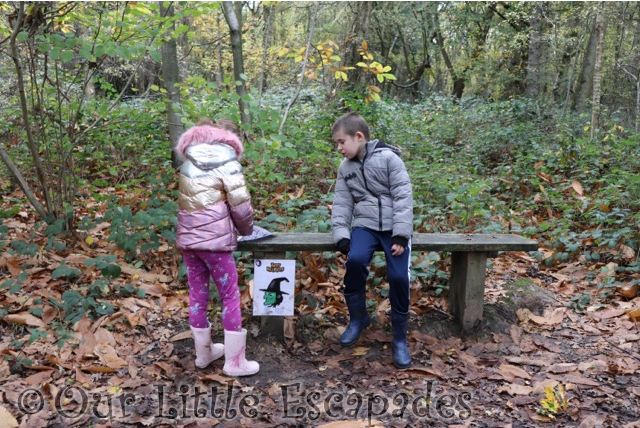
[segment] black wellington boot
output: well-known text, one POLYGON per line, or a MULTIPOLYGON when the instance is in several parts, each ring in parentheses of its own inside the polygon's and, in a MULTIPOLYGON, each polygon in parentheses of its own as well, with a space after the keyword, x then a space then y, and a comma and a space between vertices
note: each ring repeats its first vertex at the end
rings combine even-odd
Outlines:
POLYGON ((406 337, 407 329, 409 318, 409 312, 403 313, 392 308, 391 315, 392 329, 393 361, 395 366, 400 369, 407 368, 411 365, 412 360, 410 354, 406 337))
POLYGON ((370 318, 366 308, 366 292, 364 291, 348 294, 344 294, 349 313, 350 319, 349 323, 345 331, 340 338, 340 344, 345 347, 355 344, 360 337, 362 332, 370 323, 370 318))

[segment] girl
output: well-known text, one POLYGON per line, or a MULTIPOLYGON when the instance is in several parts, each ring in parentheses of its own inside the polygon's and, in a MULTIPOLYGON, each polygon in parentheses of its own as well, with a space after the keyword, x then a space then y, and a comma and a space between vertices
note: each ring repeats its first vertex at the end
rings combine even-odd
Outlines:
POLYGON ((185 160, 180 169, 179 194, 179 207, 177 233, 177 247, 182 250, 188 277, 190 306, 189 321, 195 343, 196 355, 195 365, 199 368, 205 368, 213 361, 225 355, 223 374, 230 376, 242 376, 253 375, 259 371, 259 363, 245 359, 246 330, 242 328, 242 324, 236 266, 232 253, 237 247, 237 235, 250 235, 253 229, 253 211, 239 159, 243 152, 239 129, 233 122, 221 119, 214 122, 209 119, 202 119, 199 123, 182 134, 175 149, 178 155, 185 160), (207 318, 207 309, 209 297, 209 276, 215 281, 221 301, 224 332, 224 344, 213 344, 211 340, 211 326, 207 318))

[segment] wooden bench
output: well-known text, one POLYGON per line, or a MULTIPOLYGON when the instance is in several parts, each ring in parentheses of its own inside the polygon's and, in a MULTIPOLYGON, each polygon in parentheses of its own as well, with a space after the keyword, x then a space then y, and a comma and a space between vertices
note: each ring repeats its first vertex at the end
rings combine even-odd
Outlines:
MULTIPOLYGON (((538 251, 538 245, 536 241, 512 234, 445 234, 417 233, 412 236, 411 251, 444 251, 452 253, 452 262, 449 285, 449 309, 455 320, 465 330, 471 329, 482 320, 483 312, 484 284, 487 258, 496 256, 498 251, 538 251)), ((285 259, 285 251, 337 251, 332 241, 330 233, 279 233, 263 240, 239 242, 238 251, 252 251, 255 259, 285 259)), ((264 331, 283 339, 284 317, 262 317, 261 324, 264 331)))

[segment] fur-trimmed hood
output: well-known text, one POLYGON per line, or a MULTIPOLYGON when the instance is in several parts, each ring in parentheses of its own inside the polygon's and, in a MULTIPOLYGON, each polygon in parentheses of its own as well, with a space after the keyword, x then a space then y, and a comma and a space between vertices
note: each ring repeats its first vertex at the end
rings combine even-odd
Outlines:
POLYGON ((201 125, 190 128, 182 134, 175 149, 179 156, 185 157, 185 152, 188 147, 198 144, 213 144, 222 143, 231 146, 239 157, 243 154, 244 150, 243 146, 239 138, 233 133, 223 129, 214 127, 207 125, 201 125))

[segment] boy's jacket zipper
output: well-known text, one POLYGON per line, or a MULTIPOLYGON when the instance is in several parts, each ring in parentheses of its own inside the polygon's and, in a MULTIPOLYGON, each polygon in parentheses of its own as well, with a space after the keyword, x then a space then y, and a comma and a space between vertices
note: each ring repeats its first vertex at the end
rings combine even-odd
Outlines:
POLYGON ((368 187, 366 176, 364 170, 364 164, 367 157, 368 151, 365 145, 365 155, 362 161, 358 160, 361 164, 360 168, 362 175, 364 183, 365 189, 371 194, 376 197, 378 202, 379 220, 379 227, 378 231, 382 231, 382 207, 381 200, 380 196, 372 192, 368 187))

